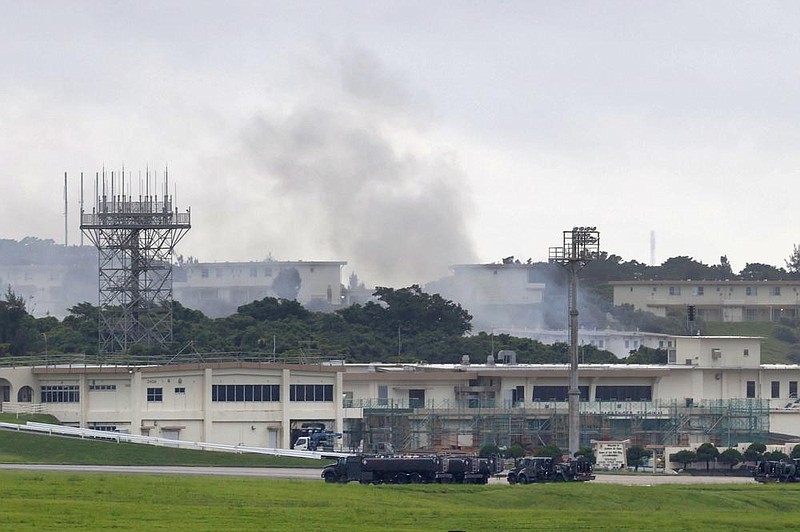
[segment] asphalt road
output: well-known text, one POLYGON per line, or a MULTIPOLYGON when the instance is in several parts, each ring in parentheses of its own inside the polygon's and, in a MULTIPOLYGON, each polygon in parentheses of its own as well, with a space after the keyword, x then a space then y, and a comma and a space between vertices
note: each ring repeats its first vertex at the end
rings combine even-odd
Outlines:
MULTIPOLYGON (((0 464, 0 470, 52 471, 106 473, 145 474, 227 476, 273 478, 287 478, 313 480, 320 480, 321 468, 258 468, 236 467, 194 467, 172 466, 120 466, 15 464, 0 464)), ((594 484, 613 484, 639 486, 667 484, 724 484, 757 483, 750 477, 690 476, 641 473, 624 475, 616 474, 598 474, 594 484)), ((505 477, 491 478, 489 484, 506 484, 505 477)))

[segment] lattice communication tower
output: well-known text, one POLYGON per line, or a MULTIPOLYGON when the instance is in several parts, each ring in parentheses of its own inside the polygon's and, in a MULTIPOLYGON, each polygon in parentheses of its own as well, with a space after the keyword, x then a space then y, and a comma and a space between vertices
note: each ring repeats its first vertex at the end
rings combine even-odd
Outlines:
MULTIPOLYGON (((95 183, 96 201, 91 213, 81 212, 81 230, 98 249, 99 267, 99 355, 123 354, 135 345, 166 347, 172 340, 172 259, 174 248, 190 228, 190 210, 178 212, 169 193, 169 175, 165 172, 160 194, 150 192, 151 173, 146 174, 144 185, 139 177, 139 194, 135 198, 131 193, 130 174, 126 193, 124 172, 111 175, 110 184, 106 179, 105 172, 97 175, 95 183)), ((157 177, 154 176, 153 191, 159 188, 157 177)))

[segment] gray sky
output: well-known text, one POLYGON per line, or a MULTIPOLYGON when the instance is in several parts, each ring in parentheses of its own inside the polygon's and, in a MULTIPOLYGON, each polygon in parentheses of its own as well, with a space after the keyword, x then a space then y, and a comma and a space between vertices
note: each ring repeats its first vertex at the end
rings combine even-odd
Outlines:
MULTIPOLYGON (((177 251, 204 260, 345 260, 368 285, 404 286, 436 279, 453 263, 497 261, 508 255, 546 261, 548 247, 561 243, 561 232, 576 225, 596 225, 601 232, 602 249, 629 259, 650 262, 650 231, 656 232, 656 261, 683 254, 713 265, 725 253, 737 272, 748 261, 782 265, 800 239, 795 194, 800 166, 800 3, 790 2, 349 1, 118 2, 0 1, 0 238, 35 236, 63 241, 63 172, 70 172, 70 243, 78 243, 78 173, 126 167, 137 182, 139 169, 169 167, 178 206, 192 208, 194 226, 177 251)), ((93 195, 93 178, 86 177, 86 201, 93 195)))

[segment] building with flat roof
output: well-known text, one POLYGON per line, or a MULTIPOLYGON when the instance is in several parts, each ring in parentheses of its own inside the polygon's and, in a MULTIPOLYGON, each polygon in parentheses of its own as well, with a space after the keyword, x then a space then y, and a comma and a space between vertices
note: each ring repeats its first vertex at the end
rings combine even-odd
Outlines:
POLYGON ((738 280, 720 281, 614 281, 609 283, 613 288, 613 297, 614 305, 632 305, 635 309, 649 312, 662 317, 677 313, 684 314, 690 305, 696 308, 698 318, 705 321, 735 322, 748 321, 776 321, 783 317, 795 318, 800 317, 800 280, 790 281, 742 281, 738 280))
MULTIPOLYGON (((502 362, 491 358, 476 364, 466 359, 460 364, 345 364, 338 360, 322 363, 249 362, 189 363, 155 366, 103 366, 89 363, 0 367, 0 406, 7 411, 34 405, 70 425, 185 440, 267 447, 290 447, 293 432, 308 422, 342 433, 344 449, 371 449, 386 443, 401 451, 473 450, 486 443, 567 446, 568 364, 516 364, 513 357, 504 357, 502 362)), ((800 439, 799 366, 761 364, 759 337, 675 337, 669 365, 580 364, 581 445, 590 445, 591 440, 631 440, 634 444, 679 446, 709 441, 726 447, 742 442, 800 439)))

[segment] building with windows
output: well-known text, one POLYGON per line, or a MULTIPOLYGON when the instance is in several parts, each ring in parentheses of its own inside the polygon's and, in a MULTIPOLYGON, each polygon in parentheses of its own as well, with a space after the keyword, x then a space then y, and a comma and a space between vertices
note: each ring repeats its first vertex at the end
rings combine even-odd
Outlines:
MULTIPOLYGON (((513 356, 474 365, 467 358, 460 364, 376 364, 244 362, 186 363, 158 366, 44 365, 24 367, 0 367, 0 406, 8 411, 33 403, 70 425, 185 440, 289 448, 295 431, 308 424, 343 433, 344 449, 373 449, 390 442, 395 449, 406 451, 435 451, 476 448, 485 443, 566 446, 568 434, 567 417, 568 365, 515 364, 513 356)), ((800 439, 800 404, 798 400, 799 365, 760 364, 760 338, 741 337, 673 336, 668 365, 580 365, 582 446, 593 440, 631 440, 634 444, 678 446, 709 441, 726 447, 742 442, 800 439)))
POLYGON ((440 293, 443 297, 459 304, 473 316, 473 329, 487 331, 496 326, 511 327, 515 326, 522 327, 541 322, 542 308, 545 286, 536 273, 536 269, 530 264, 504 263, 502 264, 464 264, 451 266, 452 276, 426 286, 427 291, 440 293))
POLYGON ((615 305, 631 304, 635 309, 649 312, 662 317, 676 313, 685 313, 688 306, 695 306, 698 319, 709 321, 739 322, 744 321, 775 321, 783 317, 795 318, 800 317, 800 281, 616 281, 609 283, 613 288, 613 299, 615 305))
POLYGON ((209 317, 223 317, 235 313, 238 307, 268 297, 294 299, 311 310, 339 309, 344 305, 342 288, 341 271, 346 262, 338 261, 265 261, 261 262, 195 262, 176 267, 173 286, 175 299, 187 307, 201 311, 209 317))
MULTIPOLYGON (((608 329, 579 329, 578 333, 579 339, 579 346, 592 346, 598 349, 609 351, 619 358, 624 358, 641 347, 666 350, 674 348, 674 341, 672 336, 665 334, 636 331, 619 331, 608 329)), ((540 330, 520 328, 504 328, 500 327, 492 329, 494 334, 506 334, 521 338, 529 338, 540 342, 546 345, 551 345, 557 343, 570 343, 569 330, 540 330)))

